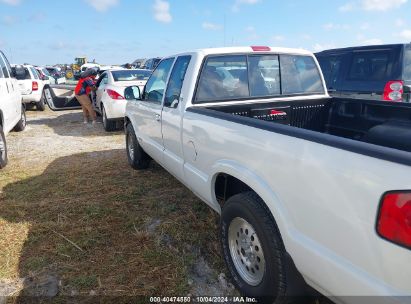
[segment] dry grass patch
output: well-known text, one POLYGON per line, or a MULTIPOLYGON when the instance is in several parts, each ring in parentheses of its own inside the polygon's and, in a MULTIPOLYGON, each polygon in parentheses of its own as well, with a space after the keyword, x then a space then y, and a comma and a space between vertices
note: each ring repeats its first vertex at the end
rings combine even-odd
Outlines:
POLYGON ((74 289, 80 293, 92 290, 105 295, 151 295, 156 294, 181 295, 188 292, 188 274, 201 248, 214 267, 222 268, 217 237, 216 215, 181 184, 156 164, 145 171, 134 171, 128 167, 123 149, 84 153, 62 157, 52 162, 40 174, 21 177, 14 171, 1 181, 2 191, 0 209, 0 245, 9 244, 9 250, 0 252, 0 279, 26 276, 33 273, 49 270, 57 274, 62 281, 61 294, 70 295, 74 289))

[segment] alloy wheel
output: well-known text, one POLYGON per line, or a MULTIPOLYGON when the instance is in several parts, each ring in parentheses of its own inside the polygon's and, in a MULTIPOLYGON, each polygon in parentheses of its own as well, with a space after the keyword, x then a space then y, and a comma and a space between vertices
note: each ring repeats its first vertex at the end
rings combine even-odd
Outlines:
POLYGON ((252 225, 242 218, 236 217, 230 222, 228 233, 228 241, 231 257, 234 265, 238 273, 246 283, 252 286, 256 286, 261 283, 265 272, 265 260, 263 250, 259 239, 252 225))

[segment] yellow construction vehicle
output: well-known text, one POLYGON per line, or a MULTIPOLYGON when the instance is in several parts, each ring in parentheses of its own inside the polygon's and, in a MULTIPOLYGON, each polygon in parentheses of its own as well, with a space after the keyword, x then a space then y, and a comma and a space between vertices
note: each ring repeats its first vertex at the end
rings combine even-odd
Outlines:
POLYGON ((87 57, 83 56, 85 57, 76 57, 75 59, 75 63, 71 65, 71 70, 67 71, 66 76, 66 78, 70 79, 74 77, 74 78, 78 78, 80 74, 80 69, 83 64, 87 63, 87 57))

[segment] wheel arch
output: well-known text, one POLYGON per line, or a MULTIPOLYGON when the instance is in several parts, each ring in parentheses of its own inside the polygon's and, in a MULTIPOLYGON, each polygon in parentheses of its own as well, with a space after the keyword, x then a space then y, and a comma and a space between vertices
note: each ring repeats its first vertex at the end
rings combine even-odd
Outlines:
POLYGON ((124 127, 126 128, 128 124, 132 123, 131 122, 130 118, 127 116, 125 116, 124 121, 124 127))
POLYGON ((263 201, 277 225, 283 238, 286 248, 290 229, 292 229, 292 221, 285 206, 279 197, 277 192, 261 177, 254 172, 243 166, 232 161, 221 161, 213 167, 212 182, 212 194, 211 194, 214 204, 219 206, 220 213, 225 201, 234 195, 243 192, 251 191, 257 194, 263 201))

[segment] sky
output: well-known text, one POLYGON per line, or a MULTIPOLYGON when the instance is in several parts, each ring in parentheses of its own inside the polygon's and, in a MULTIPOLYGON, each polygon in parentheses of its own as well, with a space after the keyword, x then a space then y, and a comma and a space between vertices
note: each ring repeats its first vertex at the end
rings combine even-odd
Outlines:
POLYGON ((41 65, 50 65, 60 63, 73 63, 75 57, 83 56, 102 64, 123 64, 139 58, 160 57, 196 49, 211 47, 262 45, 301 48, 315 52, 324 49, 372 44, 405 43, 411 42, 411 0, 217 0, 53 0, 0 0, 0 47, 12 63, 27 63, 41 65))

